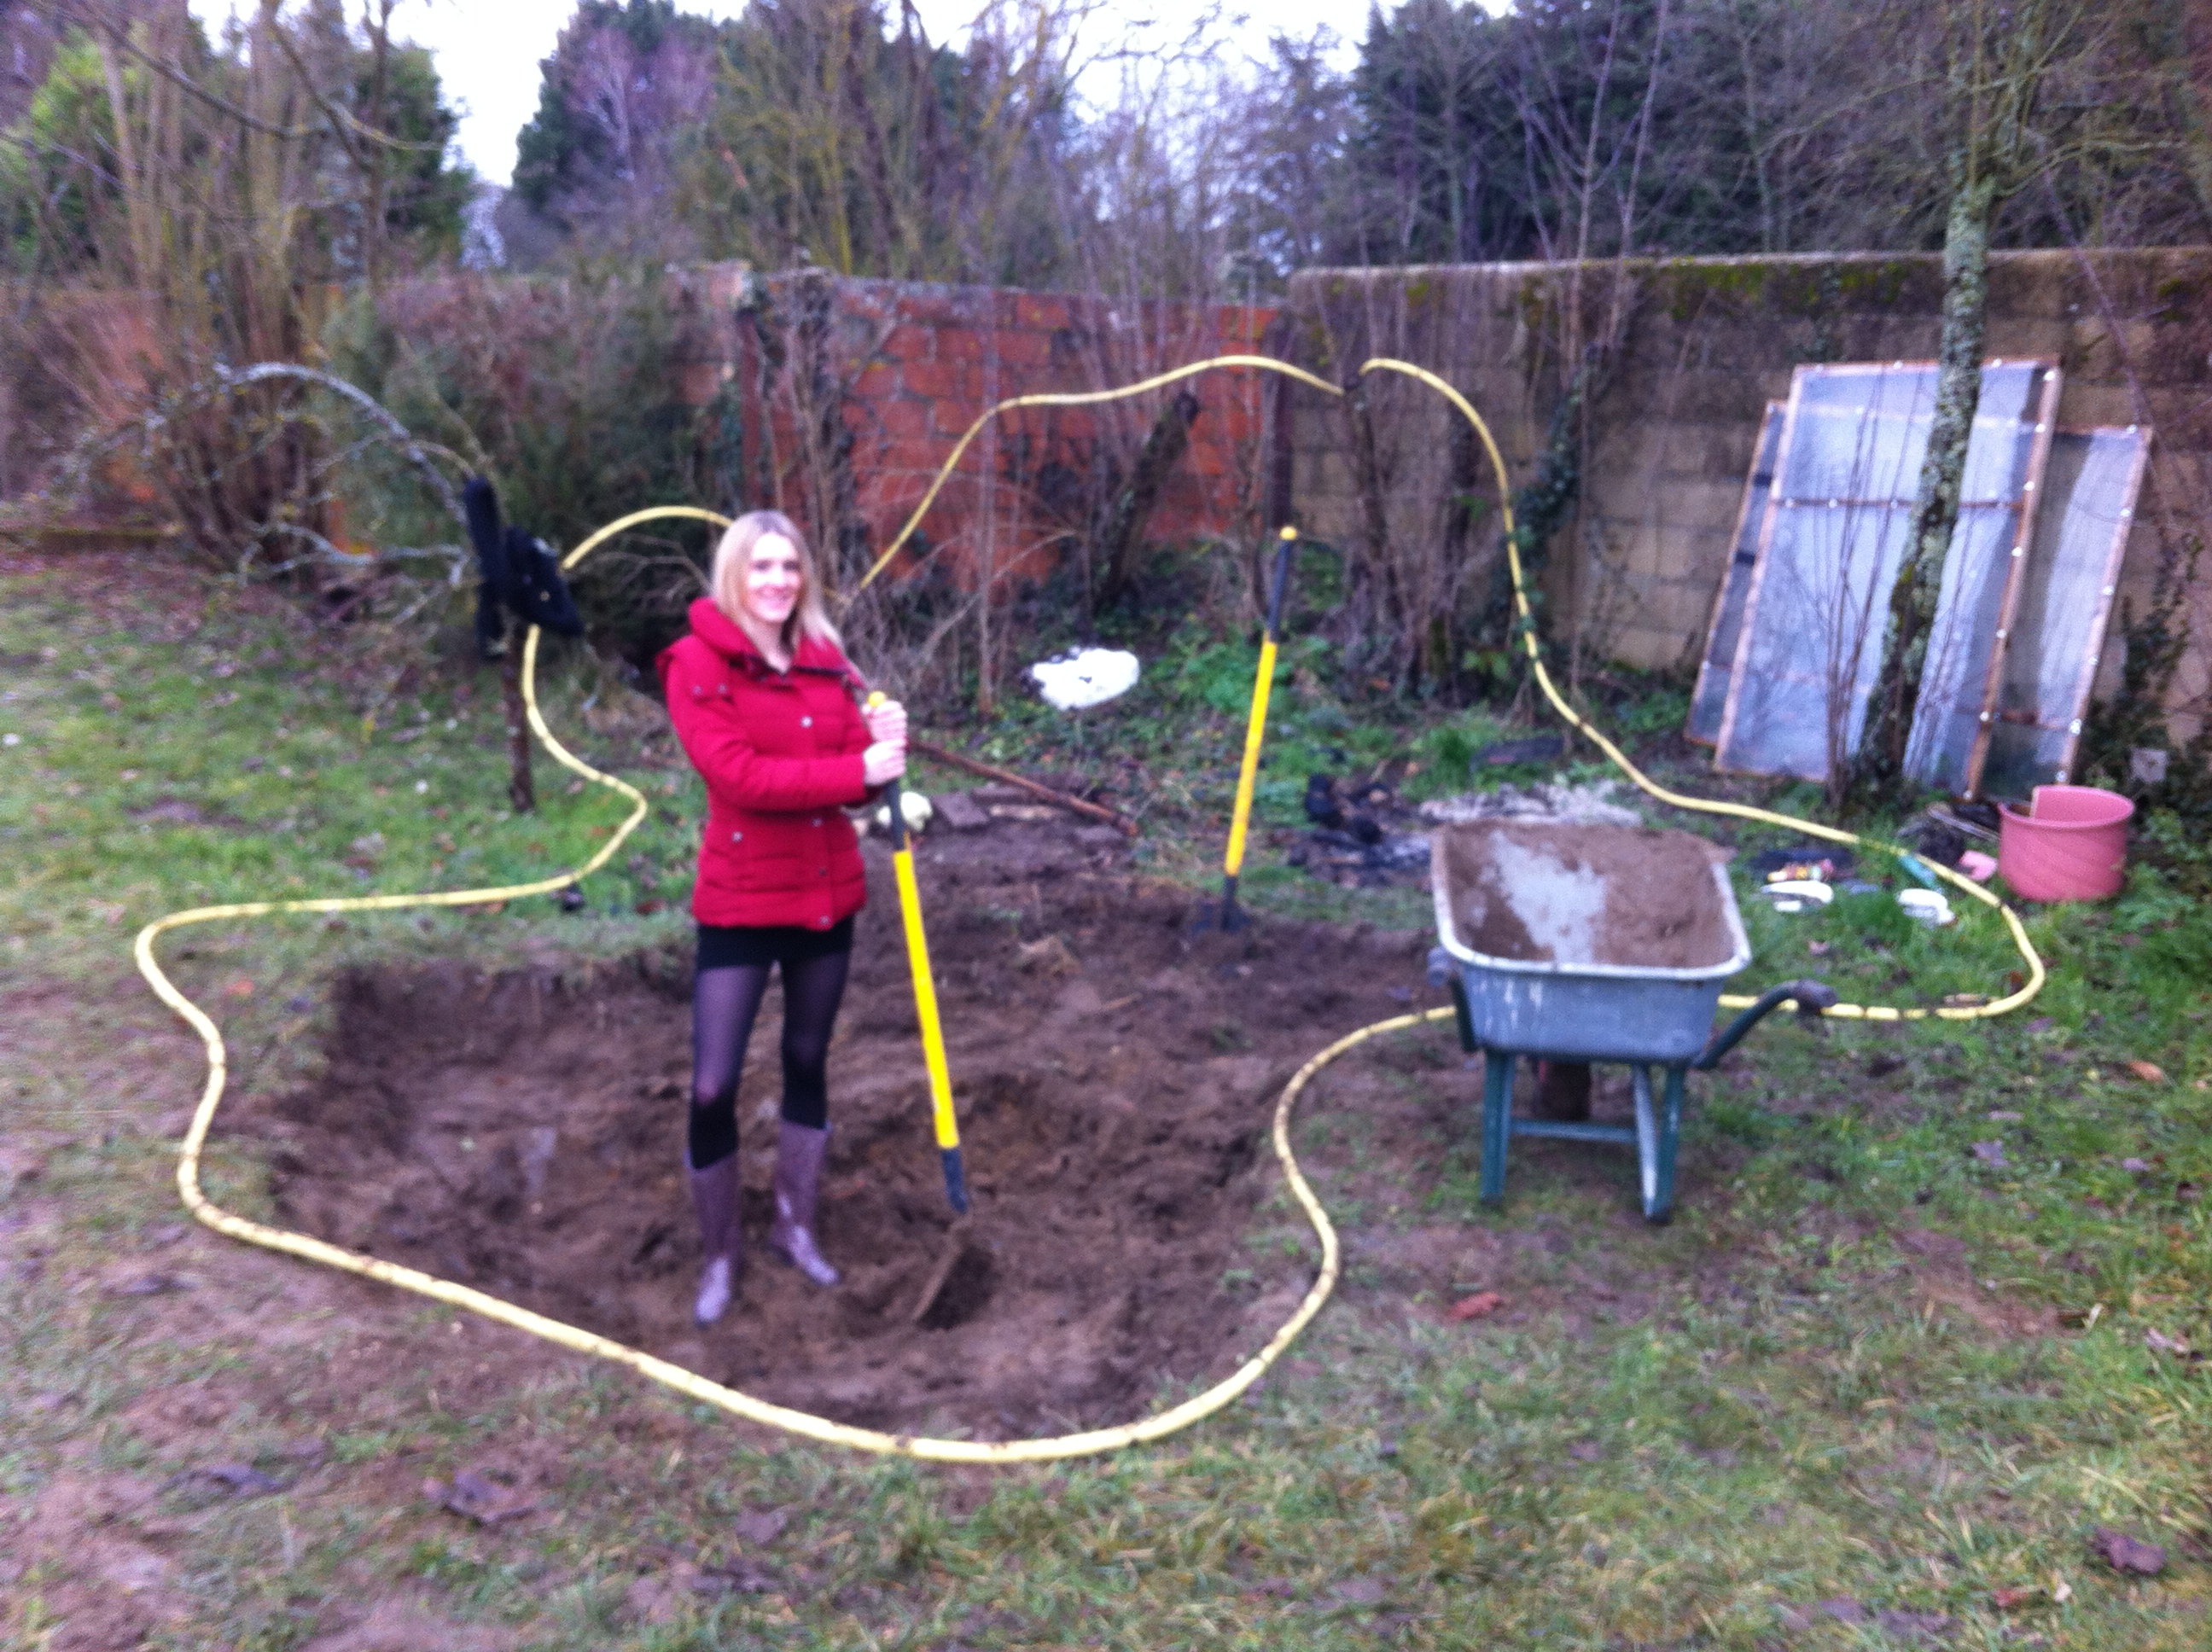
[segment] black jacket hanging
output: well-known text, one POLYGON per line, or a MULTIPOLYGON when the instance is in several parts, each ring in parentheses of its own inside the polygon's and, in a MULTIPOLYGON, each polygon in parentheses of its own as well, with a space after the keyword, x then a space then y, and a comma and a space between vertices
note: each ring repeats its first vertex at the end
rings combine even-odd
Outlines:
POLYGON ((463 488, 463 499, 480 574, 475 627, 480 653, 486 659, 496 658, 503 652, 506 627, 503 610, 561 635, 582 635, 583 623, 562 576, 556 556, 543 541, 512 525, 502 526, 495 491, 484 477, 471 477, 463 488))

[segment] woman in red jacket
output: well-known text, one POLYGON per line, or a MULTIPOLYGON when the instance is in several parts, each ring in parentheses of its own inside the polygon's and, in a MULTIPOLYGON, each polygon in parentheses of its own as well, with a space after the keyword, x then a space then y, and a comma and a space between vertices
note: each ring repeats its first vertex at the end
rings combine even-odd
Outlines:
POLYGON ((861 680, 842 654, 802 536, 781 513, 756 511, 738 519, 719 542, 712 564, 711 594, 691 604, 690 630, 658 659, 672 721, 684 750, 705 781, 708 805, 691 908, 699 929, 694 997, 694 1069, 685 1158, 705 1254, 694 1315, 704 1326, 726 1311, 741 1275, 735 1097, 750 1032, 772 969, 781 969, 784 991, 783 1088, 770 1244, 811 1279, 827 1286, 840 1278, 815 1244, 814 1215, 827 1145, 825 1059, 848 967, 854 915, 866 897, 854 832, 841 809, 861 804, 905 768, 906 713, 894 701, 864 711, 854 701, 861 680))

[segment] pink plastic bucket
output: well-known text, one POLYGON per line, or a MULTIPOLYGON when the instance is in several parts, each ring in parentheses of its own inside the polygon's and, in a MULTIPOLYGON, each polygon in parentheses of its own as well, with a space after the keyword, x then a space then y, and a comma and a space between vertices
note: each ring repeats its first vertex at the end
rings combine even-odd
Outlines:
POLYGON ((2120 890, 2124 874, 2127 823, 2135 811, 2130 799, 2100 788, 2054 785, 2034 787, 2027 815, 2001 805, 1999 872, 2019 896, 2038 901, 2094 900, 2110 896, 2120 890))

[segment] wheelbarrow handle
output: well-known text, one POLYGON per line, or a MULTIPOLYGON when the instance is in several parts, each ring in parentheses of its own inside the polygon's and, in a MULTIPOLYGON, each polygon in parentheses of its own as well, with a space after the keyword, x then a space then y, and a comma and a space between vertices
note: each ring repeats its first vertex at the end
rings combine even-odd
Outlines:
POLYGON ((1835 1005, 1838 1000, 1836 991, 1824 983, 1809 978, 1784 983, 1768 990, 1712 1038, 1703 1052, 1689 1064, 1693 1070, 1711 1070, 1765 1017, 1784 1003, 1794 999, 1800 1015, 1810 1016, 1835 1005))

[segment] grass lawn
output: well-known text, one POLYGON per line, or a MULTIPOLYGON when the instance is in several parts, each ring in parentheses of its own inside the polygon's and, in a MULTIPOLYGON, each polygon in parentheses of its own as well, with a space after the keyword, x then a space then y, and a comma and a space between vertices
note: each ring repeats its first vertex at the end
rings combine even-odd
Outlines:
MULTIPOLYGON (((1634 1217, 1626 1155, 1557 1144, 1517 1146, 1504 1206, 1478 1205, 1474 1074, 1443 1028, 1376 1042, 1316 1084, 1296 1127, 1300 1155, 1346 1234, 1345 1284, 1292 1354, 1246 1402, 1158 1447, 1030 1471, 949 1471, 787 1443, 616 1372, 377 1287, 228 1242, 183 1220, 172 1180, 175 1143, 203 1078, 198 1043, 138 981, 129 939, 161 912, 210 901, 516 882, 582 859, 624 811, 541 760, 539 814, 509 813, 495 682, 455 663, 404 673, 314 637, 282 606, 123 560, 86 556, 0 565, 0 1634, 21 1648, 694 1648, 1328 1647, 2198 1649, 2212 1644, 2212 919, 2142 872, 2118 902, 2030 919, 2053 980, 2028 1010, 1992 1023, 1765 1024, 1717 1073, 1692 1077, 1676 1221, 1655 1230, 1634 1217), (456 1474, 483 1467, 522 1515, 483 1523, 441 1509, 456 1474), (2121 1571, 2094 1549, 2100 1527, 2164 1549, 2155 1576, 2121 1571), (1503 1303, 1464 1321, 1444 1310, 1483 1290, 1503 1303)), ((314 1068, 339 964, 456 956, 484 963, 611 958, 679 938, 700 793, 648 702, 573 658, 552 673, 548 718, 585 757, 640 783, 659 807, 574 914, 542 898, 491 911, 216 925, 171 938, 173 976, 224 1023, 240 1099, 282 1092, 314 1068)), ((1148 869, 1202 888, 1211 876, 1238 722, 1234 651, 1186 653, 1155 689, 1046 756, 1027 714, 1011 714, 977 745, 1004 762, 1113 771, 1145 805, 1148 869)), ((1751 910, 1759 983, 1821 969, 1849 997, 1892 1003, 1997 990, 2014 961, 1994 919, 1930 934, 1870 896, 1808 921, 1751 910)), ((1286 829, 1308 764, 1407 755, 1436 782, 1468 738, 1287 691, 1262 818, 1286 829)), ((1424 895, 1327 889, 1258 849, 1243 887, 1256 910, 1421 926, 1424 895)), ((220 1135, 210 1151, 210 1193, 249 1216, 269 1212, 267 1147, 220 1135)), ((1284 1200, 1253 1212, 1255 1254, 1312 1245, 1284 1200)))

